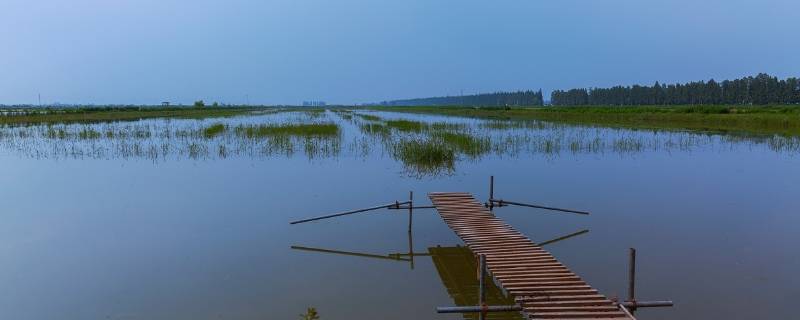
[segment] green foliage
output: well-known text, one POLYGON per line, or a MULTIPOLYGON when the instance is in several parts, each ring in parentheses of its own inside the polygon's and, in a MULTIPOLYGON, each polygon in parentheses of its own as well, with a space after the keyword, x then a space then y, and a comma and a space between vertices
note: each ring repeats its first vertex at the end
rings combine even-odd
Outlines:
POLYGON ((314 124, 272 124, 250 125, 239 125, 236 129, 237 134, 248 138, 270 137, 279 136, 292 136, 315 137, 329 137, 338 136, 340 130, 338 125, 333 123, 318 123, 314 124))
POLYGON ((446 132, 434 132, 432 136, 453 149, 466 155, 474 158, 487 153, 491 150, 491 140, 487 137, 475 137, 466 133, 446 132))
POLYGON ((380 121, 383 120, 379 117, 374 115, 364 114, 357 114, 355 115, 365 120, 372 121, 380 121))
MULTIPOLYGON (((800 106, 787 105, 765 106, 697 106, 592 106, 533 108, 513 108, 506 110, 499 108, 433 107, 376 107, 375 110, 387 110, 427 114, 435 114, 501 120, 538 120, 580 124, 635 128, 687 129, 709 131, 732 131, 800 136, 800 106)), ((488 127, 496 124, 487 124, 488 127)))
POLYGON ((398 130, 404 132, 421 132, 427 127, 424 123, 416 121, 404 120, 390 120, 386 122, 387 126, 398 130))
POLYGON ((390 128, 383 124, 371 123, 362 124, 359 128, 362 132, 369 135, 388 136, 391 134, 390 128))
POLYGON ((800 104, 800 79, 794 78, 789 78, 782 80, 762 73, 757 76, 719 82, 714 80, 664 85, 657 82, 652 86, 635 85, 631 86, 617 86, 609 88, 582 88, 553 91, 551 95, 551 104, 557 106, 584 105, 693 105, 697 104, 758 105, 764 105, 773 103, 788 104, 800 104))
POLYGON ((440 97, 385 101, 380 105, 395 106, 542 106, 544 102, 543 96, 541 90, 536 91, 528 90, 527 91, 505 92, 500 92, 481 94, 440 97))
POLYGON ((203 134, 205 138, 212 138, 222 133, 226 130, 226 126, 224 124, 218 123, 220 124, 215 124, 203 129, 203 134))
POLYGON ((432 140, 403 140, 394 145, 393 156, 398 159, 411 171, 421 175, 436 174, 444 172, 452 172, 454 169, 454 163, 456 159, 456 155, 453 149, 442 142, 430 139, 432 140))
POLYGON ((197 100, 199 101, 195 101, 193 105, 195 107, 201 108, 205 106, 205 104, 203 100, 197 100))
POLYGON ((301 314, 300 315, 300 319, 303 320, 319 320, 320 318, 315 308, 311 307, 309 307, 306 312, 307 313, 301 314))

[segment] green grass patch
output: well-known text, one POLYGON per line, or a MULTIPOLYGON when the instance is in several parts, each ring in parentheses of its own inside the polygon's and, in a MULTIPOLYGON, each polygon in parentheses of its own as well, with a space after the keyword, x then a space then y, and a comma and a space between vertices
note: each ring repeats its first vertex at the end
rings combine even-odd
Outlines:
POLYGON ((221 134, 226 130, 226 126, 224 124, 218 123, 220 124, 215 124, 203 129, 203 136, 206 138, 213 138, 221 134))
POLYGON ((371 108, 376 110, 469 117, 500 120, 540 120, 576 124, 631 128, 684 129, 706 131, 726 131, 800 136, 800 106, 790 105, 778 105, 776 106, 587 106, 565 107, 526 107, 504 108, 444 107, 377 107, 371 108))
POLYGON ((389 136, 391 133, 391 129, 386 125, 378 123, 367 123, 359 126, 360 131, 365 134, 370 135, 385 136, 389 136))
POLYGON ((457 151, 473 158, 488 153, 492 147, 490 139, 487 137, 476 137, 466 133, 446 132, 434 132, 431 136, 457 151))
POLYGON ((403 120, 390 120, 385 122, 387 126, 398 130, 402 132, 421 132, 427 128, 426 124, 417 121, 403 120))
POLYGON ((260 108, 250 107, 210 107, 200 108, 178 107, 163 108, 159 107, 93 107, 91 108, 56 109, 33 109, 22 112, 5 114, 0 112, 0 125, 27 125, 57 123, 90 123, 120 121, 133 121, 151 118, 171 118, 198 119, 218 117, 228 117, 247 114, 257 111, 275 110, 264 107, 260 108))
POLYGON ((357 114, 355 115, 365 120, 372 121, 380 121, 383 120, 379 117, 374 115, 364 114, 357 114))
POLYGON ((393 155, 399 160, 412 172, 422 175, 433 175, 445 172, 453 172, 456 158, 455 150, 440 141, 432 140, 403 140, 394 145, 393 155))
POLYGON ((271 137, 278 136, 322 137, 331 137, 338 136, 340 131, 339 126, 333 123, 317 123, 315 124, 271 124, 249 125, 241 125, 236 128, 237 134, 249 138, 271 137))

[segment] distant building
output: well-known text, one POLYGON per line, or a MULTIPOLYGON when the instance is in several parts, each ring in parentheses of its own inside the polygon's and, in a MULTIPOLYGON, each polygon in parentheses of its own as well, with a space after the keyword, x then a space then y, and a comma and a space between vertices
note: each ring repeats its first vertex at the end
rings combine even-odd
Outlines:
POLYGON ((323 101, 303 101, 303 106, 310 107, 317 107, 326 106, 326 103, 323 101))

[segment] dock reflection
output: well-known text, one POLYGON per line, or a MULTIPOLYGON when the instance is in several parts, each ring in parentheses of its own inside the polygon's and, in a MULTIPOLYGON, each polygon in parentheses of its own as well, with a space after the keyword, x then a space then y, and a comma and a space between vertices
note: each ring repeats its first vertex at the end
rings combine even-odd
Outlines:
MULTIPOLYGON (((413 252, 413 234, 408 232, 408 252, 380 254, 349 251, 293 245, 291 249, 315 253, 332 254, 364 258, 404 262, 409 263, 410 267, 414 270, 414 257, 430 257, 435 266, 439 277, 444 287, 456 306, 473 306, 478 304, 479 296, 478 262, 474 253, 467 247, 459 245, 447 246, 436 246, 427 248, 427 252, 413 252)), ((490 274, 485 280, 486 285, 486 301, 488 305, 511 305, 515 304, 514 298, 494 283, 490 274)), ((487 319, 496 320, 519 320, 524 319, 520 312, 498 312, 487 314, 487 319)), ((583 230, 540 242, 540 246, 548 245, 576 237, 588 233, 590 230, 583 230)), ((464 314, 462 319, 478 319, 478 314, 464 314)))

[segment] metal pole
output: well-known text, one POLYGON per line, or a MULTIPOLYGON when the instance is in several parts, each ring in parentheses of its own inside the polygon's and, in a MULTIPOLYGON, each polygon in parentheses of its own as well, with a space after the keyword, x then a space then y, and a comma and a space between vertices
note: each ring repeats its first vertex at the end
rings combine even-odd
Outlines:
POLYGON ((667 300, 661 300, 657 301, 645 301, 627 302, 623 302, 619 304, 629 308, 634 309, 638 308, 659 307, 669 307, 674 306, 673 301, 667 300))
POLYGON ((413 217, 412 219, 413 211, 413 191, 410 191, 409 194, 408 208, 409 218, 408 227, 408 231, 410 234, 412 227, 412 223, 413 217))
POLYGON ((492 199, 494 199, 494 175, 490 176, 490 180, 489 199, 488 204, 490 211, 493 209, 494 205, 492 199))
POLYGON ((629 248, 629 278, 628 297, 628 301, 634 303, 634 306, 630 309, 635 310, 635 304, 636 300, 635 295, 635 286, 636 252, 635 248, 629 248))
POLYGON ((499 199, 491 199, 490 202, 494 203, 494 202, 498 203, 498 207, 501 207, 505 205, 512 205, 528 207, 540 209, 572 213, 587 215, 591 213, 584 211, 582 211, 567 209, 552 207, 543 206, 523 203, 510 201, 499 199))
MULTIPOLYGON (((486 273, 486 256, 482 253, 479 257, 479 266, 480 270, 479 275, 479 306, 486 307, 486 301, 485 303, 486 297, 485 283, 486 273)), ((482 320, 486 320, 486 311, 481 311, 479 319, 482 320)))
POLYGON ((388 208, 398 206, 402 204, 406 204, 406 202, 395 202, 395 203, 362 209, 354 210, 335 214, 324 216, 306 219, 290 222, 290 224, 296 224, 325 219, 363 212, 375 210, 384 208, 388 208))
POLYGON ((409 191, 409 198, 408 211, 409 217, 408 228, 409 250, 410 266, 413 271, 414 266, 413 243, 412 233, 413 211, 413 191, 409 191))
POLYGON ((497 312, 522 311, 522 307, 518 305, 505 305, 503 306, 467 306, 445 307, 437 307, 436 309, 437 313, 474 313, 497 312))

